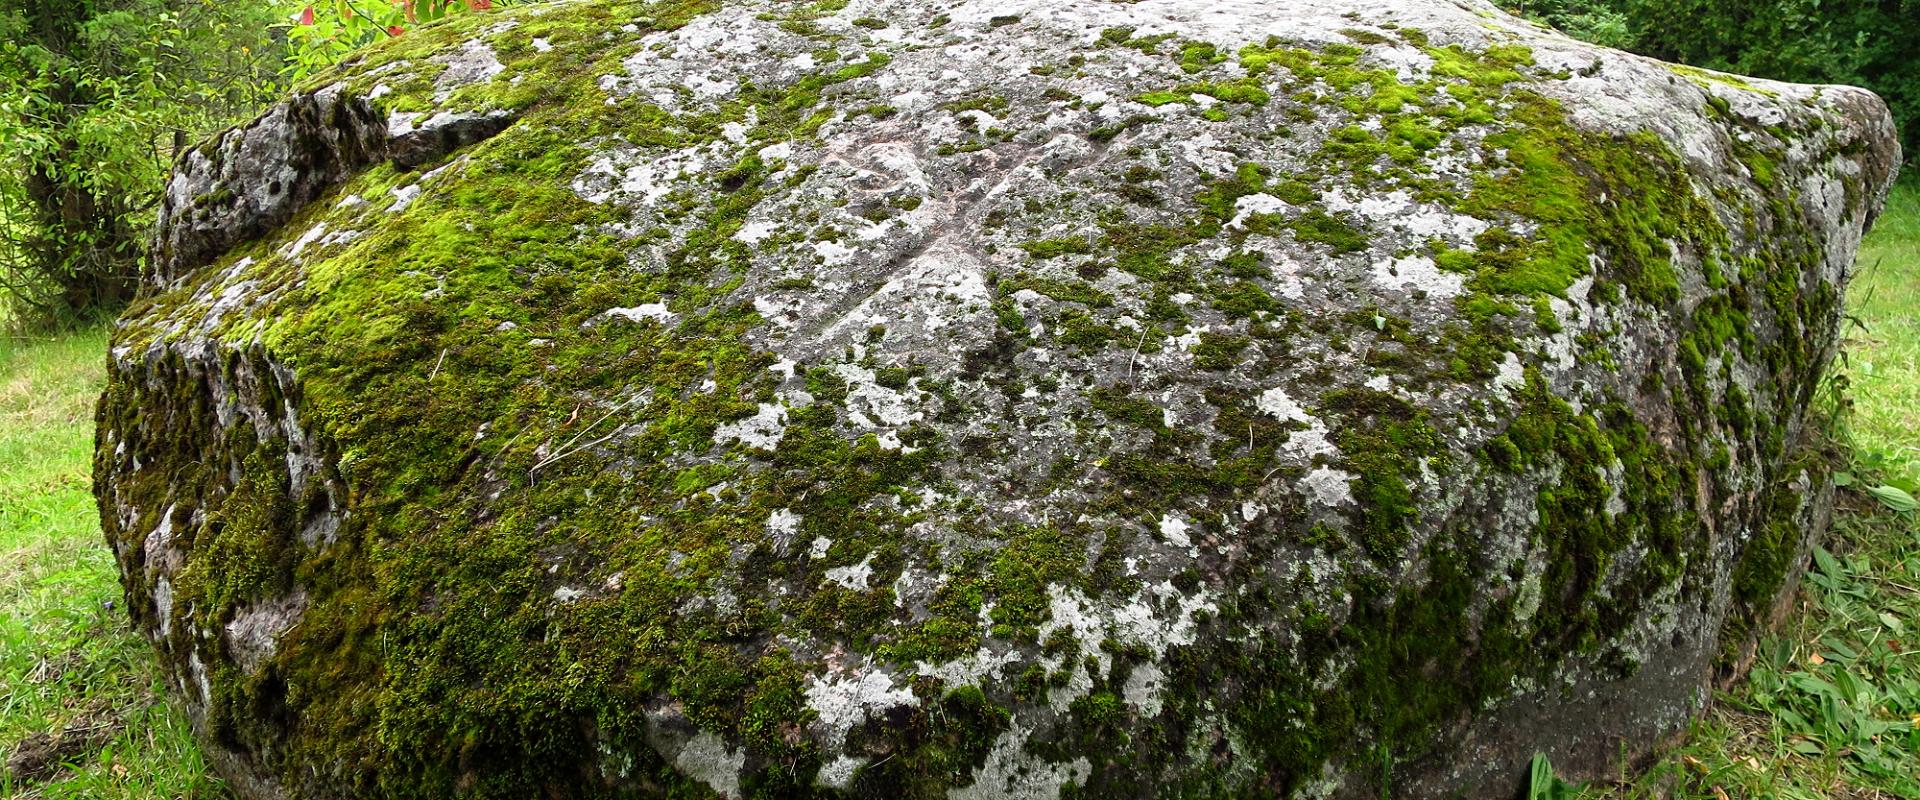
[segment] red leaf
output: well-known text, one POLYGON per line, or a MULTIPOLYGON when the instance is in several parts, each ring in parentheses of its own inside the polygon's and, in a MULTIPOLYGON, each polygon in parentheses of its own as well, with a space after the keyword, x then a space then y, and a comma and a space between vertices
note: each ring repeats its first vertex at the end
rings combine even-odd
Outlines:
POLYGON ((472 10, 487 10, 492 8, 492 0, 466 0, 468 7, 472 10))
POLYGON ((396 25, 388 27, 387 31, 390 36, 400 36, 406 31, 402 26, 396 25))
POLYGON ((315 12, 312 6, 306 6, 299 16, 298 24, 304 26, 311 26, 315 24, 315 12))

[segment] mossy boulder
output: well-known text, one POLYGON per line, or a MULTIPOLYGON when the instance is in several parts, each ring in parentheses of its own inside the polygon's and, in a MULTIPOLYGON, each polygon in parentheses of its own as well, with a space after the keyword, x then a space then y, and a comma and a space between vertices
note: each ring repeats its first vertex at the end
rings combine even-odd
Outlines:
POLYGON ((255 122, 182 157, 168 190, 148 291, 117 328, 100 418, 96 489, 136 625, 150 636, 214 763, 242 798, 1506 796, 1538 750, 1575 777, 1603 774, 1681 728, 1743 660, 1823 526, 1831 491, 1816 413, 1855 250, 1900 161, 1886 108, 1864 90, 1774 84, 1679 68, 1576 43, 1469 0, 1294 3, 850 0, 822 2, 553 2, 424 28, 365 52, 255 122))

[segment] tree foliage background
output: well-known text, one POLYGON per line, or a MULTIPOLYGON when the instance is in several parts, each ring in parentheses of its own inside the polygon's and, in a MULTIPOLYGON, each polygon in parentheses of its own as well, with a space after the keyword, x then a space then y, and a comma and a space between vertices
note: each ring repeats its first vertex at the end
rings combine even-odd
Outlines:
POLYGON ((174 151, 208 131, 250 114, 277 89, 284 54, 271 25, 278 17, 270 3, 205 0, 0 0, 0 181, 0 282, 15 315, 55 319, 111 310, 131 298, 162 181, 174 151))
POLYGON ((1554 26, 1578 38, 1670 61, 1722 71, 1795 82, 1851 84, 1872 89, 1886 99, 1900 123, 1908 159, 1920 158, 1920 0, 1505 0, 1511 9, 1554 26))
POLYGON ((494 0, 0 0, 0 324, 56 325, 111 313, 133 297, 167 170, 178 152, 229 125, 244 121, 304 77, 328 67, 361 46, 451 14, 489 10, 494 0))

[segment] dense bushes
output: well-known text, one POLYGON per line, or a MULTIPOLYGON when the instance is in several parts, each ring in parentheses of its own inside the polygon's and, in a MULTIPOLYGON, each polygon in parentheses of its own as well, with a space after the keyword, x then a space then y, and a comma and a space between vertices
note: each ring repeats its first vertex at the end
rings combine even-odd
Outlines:
POLYGON ((519 5, 527 0, 363 0, 316 0, 312 4, 299 6, 288 29, 288 75, 297 80, 336 63, 354 50, 385 38, 402 35, 413 26, 458 14, 489 10, 497 6, 519 5))
POLYGON ((174 150, 202 131, 252 110, 272 84, 281 59, 268 30, 274 13, 262 3, 171 2, 167 0, 0 0, 0 169, 0 298, 14 317, 68 318, 114 308, 131 296, 162 175, 174 150))
POLYGON ((247 0, 0 0, 0 324, 46 325, 112 312, 133 296, 165 173, 175 153, 227 125, 250 116, 293 83, 332 64, 360 46, 450 14, 480 11, 515 0, 247 0))
POLYGON ((1909 159, 1920 156, 1920 0, 1509 0, 1510 7, 1586 40, 1696 66, 1791 81, 1858 85, 1874 90, 1887 100, 1900 122, 1909 159))

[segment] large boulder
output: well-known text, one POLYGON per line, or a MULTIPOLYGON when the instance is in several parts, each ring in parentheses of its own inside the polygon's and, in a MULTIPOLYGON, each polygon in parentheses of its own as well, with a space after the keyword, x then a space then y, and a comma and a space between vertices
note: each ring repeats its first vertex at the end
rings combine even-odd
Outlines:
POLYGON ((1597 49, 1508 17, 1484 0, 839 0, 820 2, 556 2, 426 28, 369 51, 271 112, 183 157, 170 181, 148 291, 116 331, 98 438, 97 492, 136 624, 151 637, 216 766, 243 798, 1505 796, 1537 750, 1574 776, 1600 775, 1678 731, 1742 662, 1823 526, 1831 491, 1814 415, 1854 255, 1900 160, 1888 112, 1866 91, 1757 82, 1597 49))

